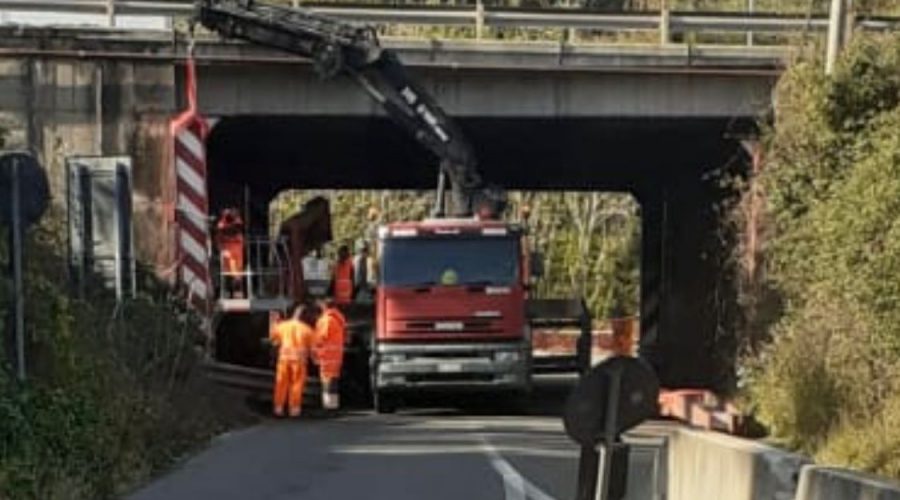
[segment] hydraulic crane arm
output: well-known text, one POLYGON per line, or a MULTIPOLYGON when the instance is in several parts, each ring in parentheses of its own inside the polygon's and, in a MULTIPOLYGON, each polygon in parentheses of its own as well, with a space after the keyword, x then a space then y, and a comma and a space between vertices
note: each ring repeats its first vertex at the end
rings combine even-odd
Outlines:
POLYGON ((380 104, 391 119, 398 123, 440 159, 440 167, 450 182, 454 199, 452 204, 454 215, 469 215, 474 207, 488 201, 495 211, 502 211, 505 201, 502 191, 487 189, 477 169, 473 150, 458 127, 427 92, 410 77, 394 52, 380 46, 376 33, 372 27, 354 25, 306 10, 282 7, 245 0, 198 0, 197 18, 203 26, 224 36, 240 39, 312 59, 317 74, 326 79, 345 74, 356 80, 372 98, 380 104))

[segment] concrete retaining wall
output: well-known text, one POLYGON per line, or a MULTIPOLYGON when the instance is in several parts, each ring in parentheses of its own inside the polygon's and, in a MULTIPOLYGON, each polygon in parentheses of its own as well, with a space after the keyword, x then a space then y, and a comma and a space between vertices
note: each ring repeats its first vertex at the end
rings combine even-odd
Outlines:
POLYGON ((827 467, 809 465, 802 468, 799 485, 795 500, 900 500, 900 484, 865 474, 827 467))
POLYGON ((7 130, 6 148, 28 150, 35 153, 47 172, 55 205, 63 209, 66 189, 64 165, 66 156, 91 155, 130 155, 133 159, 133 200, 136 253, 142 263, 164 267, 173 260, 170 227, 166 226, 173 206, 171 169, 167 168, 170 152, 169 121, 176 111, 176 69, 170 64, 151 61, 69 59, 21 55, 4 57, 0 62, 0 128, 7 130))
POLYGON ((900 500, 900 483, 862 473, 834 468, 814 465, 809 458, 752 441, 713 432, 674 426, 654 426, 650 434, 664 437, 667 468, 667 499, 673 500, 900 500))
POLYGON ((713 432, 680 428, 670 434, 668 441, 668 499, 676 500, 794 500, 801 468, 810 462, 808 458, 751 441, 713 432))

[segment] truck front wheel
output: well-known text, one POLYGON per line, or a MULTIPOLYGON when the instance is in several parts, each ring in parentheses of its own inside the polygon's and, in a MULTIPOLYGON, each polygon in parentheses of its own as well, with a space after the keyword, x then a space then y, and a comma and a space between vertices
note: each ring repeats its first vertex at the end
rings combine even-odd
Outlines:
POLYGON ((376 358, 374 356, 371 358, 370 379, 370 388, 374 410, 379 414, 395 413, 397 406, 397 400, 395 395, 388 394, 377 387, 378 365, 376 358))
POLYGON ((396 411, 398 404, 396 396, 388 394, 373 387, 373 403, 375 411, 379 414, 388 414, 393 413, 396 411))

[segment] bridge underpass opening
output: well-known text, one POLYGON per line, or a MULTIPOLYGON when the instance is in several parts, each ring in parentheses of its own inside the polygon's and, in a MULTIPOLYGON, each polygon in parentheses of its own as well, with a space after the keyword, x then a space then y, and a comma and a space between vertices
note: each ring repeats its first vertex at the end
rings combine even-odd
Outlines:
MULTIPOLYGON (((629 193, 553 191, 508 192, 509 205, 503 219, 526 228, 525 250, 541 256, 544 272, 531 288, 528 296, 537 299, 585 300, 592 314, 594 331, 609 329, 611 318, 635 318, 639 315, 640 228, 639 205, 629 193)), ((423 191, 395 190, 289 190, 281 192, 270 204, 270 234, 275 234, 283 221, 300 210, 313 197, 322 196, 330 201, 334 240, 323 248, 323 254, 333 264, 339 245, 345 245, 352 250, 360 240, 374 240, 377 225, 401 221, 417 221, 429 218, 435 204, 436 190, 423 191)), ((573 353, 578 330, 575 326, 562 327, 542 327, 535 333, 535 349, 547 355, 573 353)))
MULTIPOLYGON (((475 147, 481 172, 488 181, 512 191, 610 191, 631 193, 640 205, 641 225, 641 354, 654 364, 664 386, 721 388, 731 382, 733 345, 728 335, 722 335, 733 301, 733 287, 723 268, 731 250, 720 239, 717 208, 730 194, 721 181, 724 173, 743 172, 747 161, 737 138, 750 127, 748 120, 677 118, 616 119, 596 118, 474 118, 458 120, 475 147)), ((373 117, 293 116, 242 116, 221 118, 208 139, 210 208, 213 214, 226 207, 239 206, 247 210, 251 230, 263 235, 269 228, 269 206, 278 193, 288 190, 372 189, 377 190, 431 190, 436 185, 437 160, 387 118, 373 117)))

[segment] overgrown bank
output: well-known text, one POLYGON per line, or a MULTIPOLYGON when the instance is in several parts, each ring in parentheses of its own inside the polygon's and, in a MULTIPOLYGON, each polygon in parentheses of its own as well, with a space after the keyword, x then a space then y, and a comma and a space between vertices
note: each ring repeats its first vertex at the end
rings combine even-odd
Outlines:
MULTIPOLYGON (((250 417, 232 398, 217 398, 217 389, 207 384, 198 371, 190 318, 168 301, 166 292, 149 280, 142 284, 140 297, 118 305, 103 293, 77 300, 67 289, 63 261, 57 253, 61 228, 47 224, 30 232, 26 255, 28 382, 20 385, 10 375, 8 364, 0 372, 0 498, 45 499, 113 498, 141 483, 226 428, 248 421, 250 417)), ((0 311, 6 311, 11 298, 10 284, 4 274, 0 284, 0 311)), ((9 322, 0 322, 0 338, 9 338, 9 322)), ((0 242, 0 260, 6 261, 6 250, 0 242)))
POLYGON ((824 76, 820 62, 801 62, 788 71, 778 86, 774 124, 764 138, 764 164, 740 212, 741 231, 753 231, 754 218, 761 244, 744 248, 744 338, 747 349, 745 364, 748 394, 757 414, 777 439, 816 456, 822 462, 855 467, 900 478, 900 258, 900 35, 889 36, 861 38, 847 51, 833 76, 824 76), (758 217, 747 217, 754 202, 760 209, 758 217))

